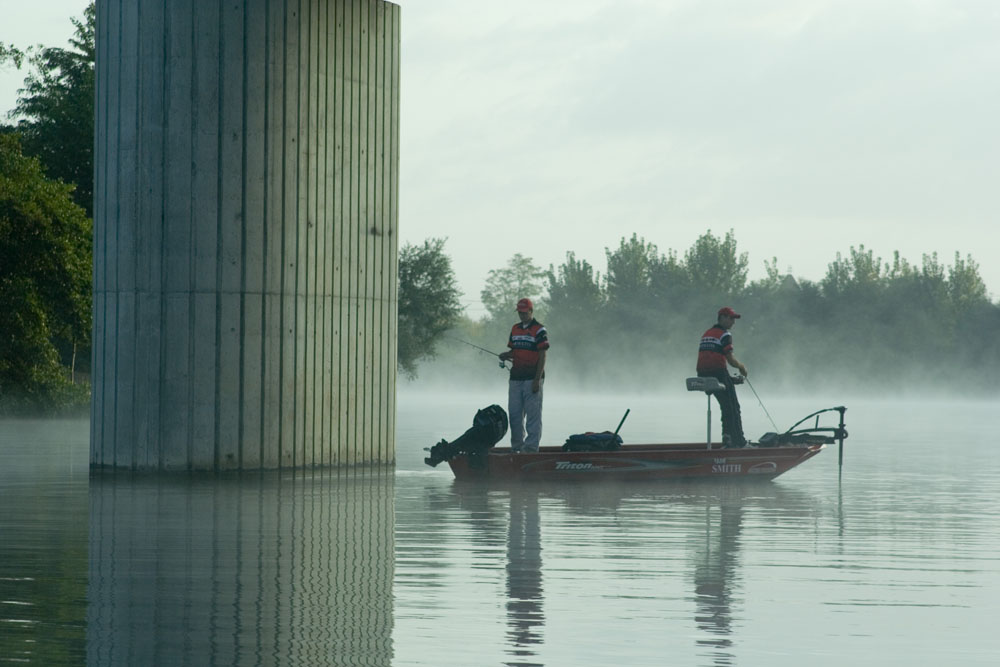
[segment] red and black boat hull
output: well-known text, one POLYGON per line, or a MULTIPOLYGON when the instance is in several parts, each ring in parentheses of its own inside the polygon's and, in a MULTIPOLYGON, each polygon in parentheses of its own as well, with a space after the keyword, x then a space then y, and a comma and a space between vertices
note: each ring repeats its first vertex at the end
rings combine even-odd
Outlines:
POLYGON ((733 448, 708 448, 703 444, 653 445, 629 445, 613 451, 563 451, 561 447, 544 447, 537 453, 512 453, 509 448, 497 448, 480 455, 461 455, 448 460, 457 480, 489 479, 494 480, 651 481, 665 479, 730 479, 739 478, 758 480, 773 479, 819 453, 825 445, 813 444, 796 446, 733 448))

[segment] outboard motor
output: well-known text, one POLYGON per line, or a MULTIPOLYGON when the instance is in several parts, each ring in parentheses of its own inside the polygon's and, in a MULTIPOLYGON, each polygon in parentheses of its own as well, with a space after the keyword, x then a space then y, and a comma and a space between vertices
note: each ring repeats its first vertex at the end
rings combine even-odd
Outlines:
POLYGON ((463 453, 478 459, 504 437, 508 428, 508 418, 506 413, 499 405, 495 404, 478 411, 474 418, 472 427, 456 439, 450 442, 444 439, 429 449, 430 455, 424 459, 426 464, 433 467, 458 455, 463 453))

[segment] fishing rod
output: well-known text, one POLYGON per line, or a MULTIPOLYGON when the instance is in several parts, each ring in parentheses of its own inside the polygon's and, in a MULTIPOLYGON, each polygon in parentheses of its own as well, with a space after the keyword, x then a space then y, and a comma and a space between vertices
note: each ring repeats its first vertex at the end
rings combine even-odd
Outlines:
POLYGON ((779 430, 766 408, 762 402, 753 386, 750 382, 748 376, 743 376, 743 379, 746 383, 751 389, 765 413, 770 421, 776 432, 780 431, 779 430))
MULTIPOLYGON (((448 338, 455 341, 463 343, 479 350, 486 353, 499 358, 500 356, 499 354, 487 349, 464 340, 449 336, 448 338)), ((506 369, 504 360, 500 359, 499 364, 500 368, 506 369)))

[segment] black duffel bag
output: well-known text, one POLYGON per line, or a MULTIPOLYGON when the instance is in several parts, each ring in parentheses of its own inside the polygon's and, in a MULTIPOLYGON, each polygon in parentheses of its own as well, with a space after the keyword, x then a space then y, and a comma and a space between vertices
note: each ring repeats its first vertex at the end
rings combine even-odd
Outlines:
POLYGON ((562 448, 565 451, 590 452, 597 451, 613 451, 619 449, 623 443, 622 437, 608 430, 603 432, 588 432, 581 434, 576 434, 569 436, 562 448))

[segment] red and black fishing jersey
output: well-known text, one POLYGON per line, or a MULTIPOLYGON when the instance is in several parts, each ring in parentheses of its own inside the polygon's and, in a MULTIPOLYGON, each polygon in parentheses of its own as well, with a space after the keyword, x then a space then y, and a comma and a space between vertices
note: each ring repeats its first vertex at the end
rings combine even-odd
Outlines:
POLYGON ((529 380, 534 378, 539 358, 540 352, 549 349, 549 343, 545 327, 534 319, 525 325, 518 321, 512 328, 507 346, 513 351, 512 366, 510 373, 510 380, 529 380))
POLYGON ((699 347, 697 365, 697 372, 726 371, 727 362, 726 357, 733 349, 732 334, 717 323, 703 334, 699 347))

